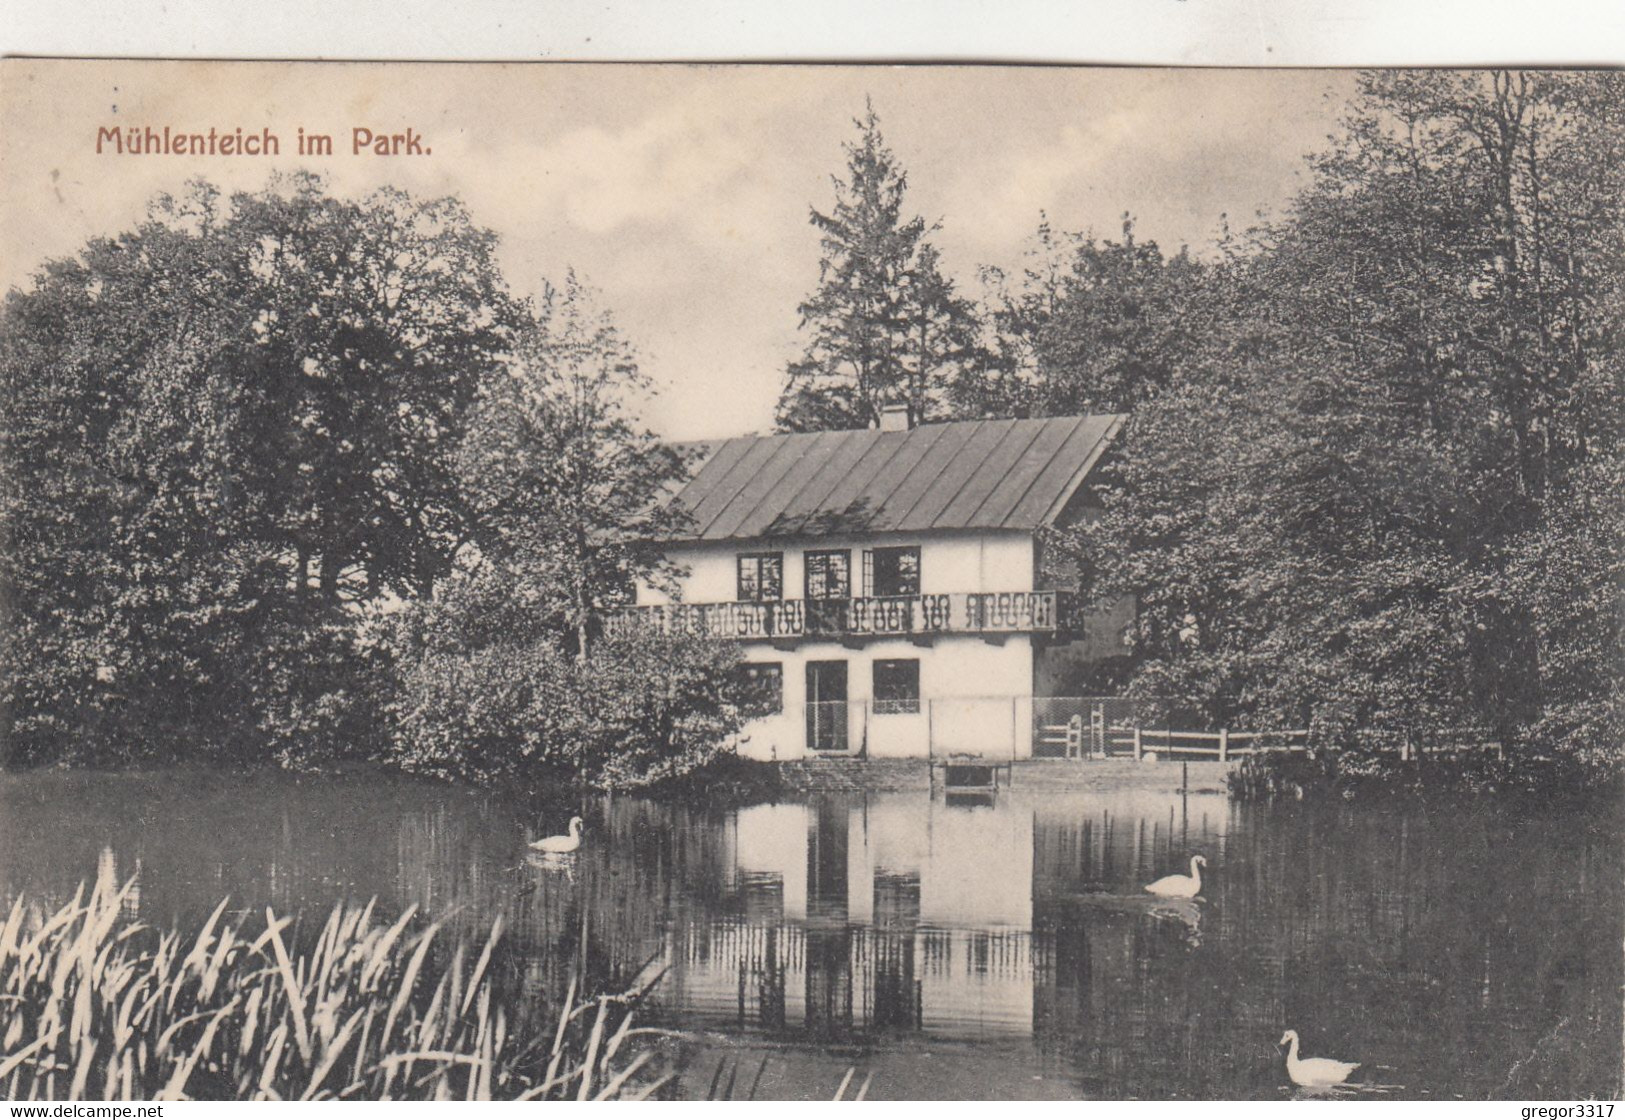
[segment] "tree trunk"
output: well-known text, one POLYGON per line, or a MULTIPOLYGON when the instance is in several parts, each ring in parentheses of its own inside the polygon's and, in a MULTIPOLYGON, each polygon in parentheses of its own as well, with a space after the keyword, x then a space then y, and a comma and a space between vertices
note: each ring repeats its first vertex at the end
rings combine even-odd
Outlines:
POLYGON ((578 644, 577 657, 578 664, 585 664, 588 658, 589 629, 591 600, 588 585, 589 552, 585 533, 578 528, 576 544, 577 550, 574 594, 576 619, 576 635, 578 644))

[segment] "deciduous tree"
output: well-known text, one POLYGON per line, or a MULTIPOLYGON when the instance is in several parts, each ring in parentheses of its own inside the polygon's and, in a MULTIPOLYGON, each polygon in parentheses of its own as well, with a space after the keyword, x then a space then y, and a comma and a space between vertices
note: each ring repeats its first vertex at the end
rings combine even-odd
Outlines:
POLYGON ((1121 242, 1056 231, 1045 218, 1031 240, 1022 269, 1014 278, 993 267, 983 270, 994 341, 987 360, 960 369, 952 389, 960 415, 1035 416, 1129 411, 1163 391, 1204 349, 1222 301, 1209 287, 1217 273, 1184 250, 1167 257, 1155 243, 1135 239, 1133 219, 1124 215, 1121 242))
POLYGON ((0 475, 0 603, 5 604, 4 734, 14 761, 190 754, 243 758, 356 744, 369 724, 358 678, 368 664, 349 645, 360 609, 369 600, 425 594, 447 570, 466 525, 452 484, 451 458, 476 386, 506 347, 507 300, 492 255, 493 241, 454 200, 421 201, 391 190, 359 200, 336 199, 313 177, 296 177, 226 200, 205 184, 178 198, 160 198, 138 229, 90 242, 75 259, 49 263, 28 290, 10 294, 0 329, 0 389, 8 400, 0 475))
MULTIPOLYGON (((1373 729, 1422 738, 1462 733, 1527 748, 1619 759, 1617 676, 1584 668, 1618 663, 1620 610, 1616 579, 1620 515, 1604 480, 1618 477, 1620 418, 1619 322, 1621 87, 1618 74, 1368 73, 1339 138, 1313 161, 1314 177, 1284 217, 1262 228, 1220 264, 1196 320, 1210 327, 1174 347, 1180 376, 1140 402, 1103 489, 1107 514, 1086 530, 1077 555, 1098 587, 1138 595, 1139 688, 1201 697, 1216 719, 1313 724, 1333 740, 1373 729)), ((1066 365, 1039 366, 1039 379, 1064 381, 1066 365)))

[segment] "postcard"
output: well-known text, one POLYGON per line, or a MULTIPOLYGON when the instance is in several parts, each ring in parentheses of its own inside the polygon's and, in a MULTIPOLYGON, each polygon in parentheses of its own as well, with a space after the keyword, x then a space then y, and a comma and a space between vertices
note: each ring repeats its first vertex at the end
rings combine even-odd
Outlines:
POLYGON ((1625 905, 1619 644, 1625 75, 1611 70, 1198 70, 1069 66, 208 62, 5 59, 0 86, 0 1095, 11 1101, 336 1100, 1615 1100, 1621 1093, 1625 905))

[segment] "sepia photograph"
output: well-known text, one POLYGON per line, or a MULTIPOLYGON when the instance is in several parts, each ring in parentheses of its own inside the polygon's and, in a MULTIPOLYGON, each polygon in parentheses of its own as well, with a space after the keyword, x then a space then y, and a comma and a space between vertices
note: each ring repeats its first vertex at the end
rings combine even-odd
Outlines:
POLYGON ((8 1102, 649 1100, 670 1101, 1616 1101, 1625 1084, 1625 71, 1613 69, 1200 69, 1079 66, 128 61, 4 58, 0 78, 0 1098, 8 1102))

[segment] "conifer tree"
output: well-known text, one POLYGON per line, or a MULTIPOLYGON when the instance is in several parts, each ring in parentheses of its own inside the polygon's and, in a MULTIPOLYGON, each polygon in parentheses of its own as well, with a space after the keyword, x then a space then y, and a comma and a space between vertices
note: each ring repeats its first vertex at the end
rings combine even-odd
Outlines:
POLYGON ((835 177, 836 205, 827 213, 812 209, 809 221, 822 232, 819 288, 799 307, 802 329, 810 334, 804 355, 790 365, 776 420, 788 432, 876 425, 887 404, 907 404, 912 423, 930 418, 957 368, 976 360, 979 331, 971 303, 955 295, 953 282, 942 274, 938 252, 926 239, 940 227, 919 216, 904 217, 907 174, 884 141, 873 105, 867 105, 864 117, 855 121, 859 137, 846 145, 847 178, 835 177))

